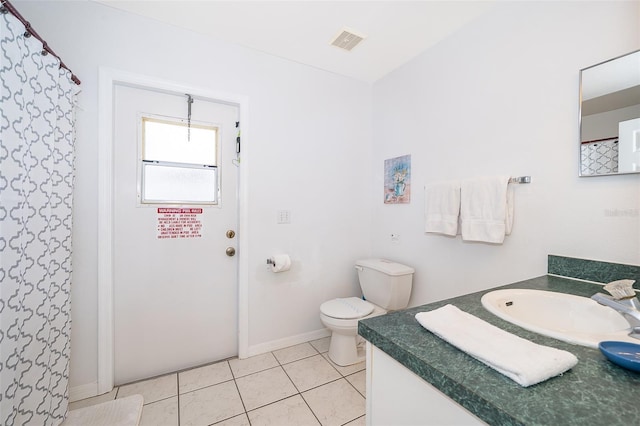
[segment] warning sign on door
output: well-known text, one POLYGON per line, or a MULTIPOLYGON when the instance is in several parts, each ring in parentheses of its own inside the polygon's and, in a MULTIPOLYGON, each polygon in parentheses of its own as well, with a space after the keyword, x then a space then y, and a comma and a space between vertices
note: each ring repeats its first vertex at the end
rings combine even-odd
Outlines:
POLYGON ((194 238, 198 238, 202 237, 202 223, 199 216, 203 212, 203 208, 157 208, 158 215, 157 234, 158 239, 194 238))

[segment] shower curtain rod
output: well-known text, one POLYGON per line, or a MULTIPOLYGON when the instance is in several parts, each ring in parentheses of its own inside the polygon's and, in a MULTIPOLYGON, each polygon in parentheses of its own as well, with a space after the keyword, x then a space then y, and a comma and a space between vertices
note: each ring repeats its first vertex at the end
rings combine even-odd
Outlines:
POLYGON ((1 4, 0 13, 4 14, 8 12, 14 15, 25 27, 26 32, 25 35, 27 37, 31 35, 40 41, 43 45, 43 54, 49 53, 60 60, 60 67, 65 69, 71 72, 71 80, 76 84, 80 86, 81 82, 65 64, 63 63, 61 58, 54 52, 37 32, 32 28, 30 23, 20 14, 10 2, 9 0, 1 0, 1 4))

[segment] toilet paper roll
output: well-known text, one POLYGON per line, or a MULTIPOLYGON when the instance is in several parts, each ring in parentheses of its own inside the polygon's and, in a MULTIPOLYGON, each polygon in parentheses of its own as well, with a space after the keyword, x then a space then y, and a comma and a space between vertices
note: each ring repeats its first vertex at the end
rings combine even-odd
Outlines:
POLYGON ((271 257, 272 262, 271 263, 271 268, 272 272, 279 272, 288 271, 291 266, 291 260, 289 256, 285 254, 275 255, 271 257))

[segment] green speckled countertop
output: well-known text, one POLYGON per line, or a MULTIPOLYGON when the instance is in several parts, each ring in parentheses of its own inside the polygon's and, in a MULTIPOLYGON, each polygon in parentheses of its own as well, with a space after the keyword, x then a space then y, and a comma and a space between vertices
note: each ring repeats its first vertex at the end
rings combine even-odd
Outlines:
MULTIPOLYGON (((610 362, 596 349, 574 345, 528 331, 498 318, 483 308, 480 301, 481 296, 496 288, 359 321, 359 334, 487 423, 497 425, 640 425, 640 373, 626 370, 610 362), (420 326, 414 317, 416 313, 435 309, 449 303, 507 331, 537 343, 569 351, 580 360, 575 367, 562 375, 530 387, 525 388, 447 343, 420 326)), ((568 293, 589 297, 602 289, 598 285, 552 276, 543 276, 498 288, 527 288, 568 293)))

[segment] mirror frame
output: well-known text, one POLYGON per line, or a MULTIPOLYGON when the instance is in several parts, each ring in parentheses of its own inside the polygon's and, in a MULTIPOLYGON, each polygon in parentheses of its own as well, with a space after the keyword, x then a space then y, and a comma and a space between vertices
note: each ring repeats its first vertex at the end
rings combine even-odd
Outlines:
MULTIPOLYGON (((582 174, 582 135, 583 131, 582 124, 583 94, 583 72, 590 69, 600 66, 625 57, 636 54, 640 54, 640 49, 638 49, 601 62, 579 70, 579 93, 578 126, 579 133, 578 166, 578 177, 618 176, 619 175, 640 174, 640 171, 619 172, 613 173, 591 174, 582 174)), ((606 140, 606 138, 601 140, 606 140)))

